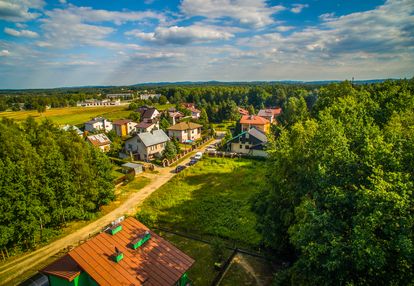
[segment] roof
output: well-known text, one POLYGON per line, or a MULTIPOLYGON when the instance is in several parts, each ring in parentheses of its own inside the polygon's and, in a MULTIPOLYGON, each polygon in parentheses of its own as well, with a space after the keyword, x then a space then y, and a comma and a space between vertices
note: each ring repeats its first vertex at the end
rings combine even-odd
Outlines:
MULTIPOLYGON (((173 245, 150 230, 144 225, 132 217, 130 217, 121 222, 122 230, 113 235, 107 232, 103 232, 72 250, 67 254, 72 260, 101 286, 120 285, 150 285, 169 286, 174 285, 187 270, 191 267, 194 262, 192 258, 188 256, 173 245), (134 250, 130 247, 131 242, 144 235, 146 231, 149 231, 151 238, 136 250, 134 250), (118 262, 114 262, 112 258, 115 252, 115 246, 123 255, 123 259, 118 262)), ((59 267, 63 270, 58 274, 66 275, 64 267, 59 267)))
POLYGON ((154 131, 140 133, 136 135, 142 142, 146 147, 151 146, 169 141, 169 137, 167 136, 163 130, 152 130, 154 131))
POLYGON ((190 112, 198 113, 202 112, 194 107, 187 107, 186 109, 192 111, 190 112))
POLYGON ((102 134, 99 134, 87 136, 88 141, 94 145, 95 146, 102 146, 106 145, 111 144, 111 142, 107 136, 105 134, 101 133, 102 134))
POLYGON ((180 113, 182 112, 176 111, 178 112, 174 111, 169 111, 169 116, 172 117, 184 117, 184 114, 180 113))
POLYGON ((92 120, 86 122, 85 124, 93 124, 99 122, 101 122, 107 119, 103 118, 104 117, 95 117, 97 118, 93 118, 92 120))
POLYGON ((268 117, 280 115, 282 111, 282 108, 272 108, 274 109, 268 108, 270 109, 262 109, 258 112, 258 116, 263 116, 268 117))
POLYGON ((140 122, 140 123, 136 125, 136 127, 141 128, 147 128, 151 126, 157 124, 153 122, 145 122, 144 121, 140 122))
POLYGON ((70 283, 74 279, 80 274, 82 269, 79 266, 69 255, 65 255, 43 269, 40 271, 43 273, 53 275, 68 280, 70 283))
POLYGON ((264 133, 256 128, 252 127, 254 128, 251 128, 248 132, 250 136, 252 136, 265 143, 269 140, 268 139, 265 133, 264 133))
POLYGON ((262 117, 253 115, 243 115, 240 121, 240 124, 247 124, 260 125, 264 125, 270 123, 269 120, 266 119, 262 117))
POLYGON ((141 117, 144 118, 151 118, 154 114, 157 110, 158 111, 156 108, 152 107, 148 108, 145 107, 138 109, 141 114, 141 117))
POLYGON ((71 125, 65 125, 60 128, 65 131, 70 131, 74 130, 77 134, 82 135, 83 133, 77 126, 71 125))
POLYGON ((135 163, 128 162, 124 164, 122 164, 122 167, 131 168, 133 169, 138 167, 142 167, 144 165, 135 163))
POLYGON ((200 128, 203 126, 201 125, 196 123, 190 122, 181 122, 179 123, 174 125, 166 129, 169 130, 176 130, 181 131, 195 129, 200 128))
POLYGON ((114 121, 113 120, 113 125, 124 125, 130 122, 132 122, 132 120, 130 119, 122 119, 114 121))
POLYGON ((238 112, 243 115, 249 115, 249 111, 240 107, 238 107, 238 112))

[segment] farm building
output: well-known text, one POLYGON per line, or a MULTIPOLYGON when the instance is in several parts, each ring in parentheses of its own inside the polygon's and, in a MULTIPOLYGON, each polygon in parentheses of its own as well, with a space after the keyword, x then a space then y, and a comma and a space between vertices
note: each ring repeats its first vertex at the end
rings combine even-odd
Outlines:
POLYGON ((174 125, 168 128, 168 134, 170 138, 174 138, 178 140, 179 142, 183 143, 188 141, 189 140, 193 141, 201 138, 201 129, 202 125, 191 122, 181 122, 179 123, 174 125))
POLYGON ((233 152, 241 154, 246 154, 251 156, 260 157, 267 157, 267 153, 265 151, 266 145, 268 141, 266 134, 259 130, 253 127, 249 131, 245 131, 234 137, 226 143, 227 150, 233 152))
POLYGON ((110 140, 105 134, 101 133, 102 134, 99 134, 87 136, 87 141, 93 145, 94 146, 100 148, 103 152, 107 152, 110 151, 110 146, 112 142, 110 140))
POLYGON ((190 281, 187 276, 186 272, 193 264, 194 260, 167 241, 150 230, 144 225, 132 217, 130 217, 119 223, 115 223, 109 228, 72 250, 63 257, 41 270, 42 273, 48 276, 50 286, 82 286, 99 285, 104 286, 127 285, 157 285, 161 286, 184 285, 189 285, 190 281))

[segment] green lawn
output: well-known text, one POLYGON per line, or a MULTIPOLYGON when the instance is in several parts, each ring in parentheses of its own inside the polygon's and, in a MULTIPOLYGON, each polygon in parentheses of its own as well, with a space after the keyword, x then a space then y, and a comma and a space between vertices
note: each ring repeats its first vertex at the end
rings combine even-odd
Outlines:
POLYGON ((235 128, 236 124, 236 122, 234 121, 224 121, 220 123, 212 123, 212 128, 217 131, 227 131, 231 129, 231 128, 235 128))
POLYGON ((264 173, 263 162, 244 159, 210 158, 205 156, 200 162, 180 173, 145 200, 138 213, 138 218, 149 225, 158 225, 172 228, 179 231, 187 231, 193 233, 222 237, 242 245, 249 245, 254 246, 258 244, 261 238, 259 234, 255 229, 256 220, 255 216, 250 209, 252 196, 258 193, 263 183, 264 173))

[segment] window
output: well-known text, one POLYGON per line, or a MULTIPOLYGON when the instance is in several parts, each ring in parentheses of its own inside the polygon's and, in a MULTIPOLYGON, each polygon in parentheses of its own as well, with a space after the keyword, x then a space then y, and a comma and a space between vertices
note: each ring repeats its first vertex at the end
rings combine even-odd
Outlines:
POLYGON ((245 149, 249 149, 249 145, 245 145, 245 149))
POLYGON ((244 148, 243 147, 243 145, 240 145, 240 149, 244 148))

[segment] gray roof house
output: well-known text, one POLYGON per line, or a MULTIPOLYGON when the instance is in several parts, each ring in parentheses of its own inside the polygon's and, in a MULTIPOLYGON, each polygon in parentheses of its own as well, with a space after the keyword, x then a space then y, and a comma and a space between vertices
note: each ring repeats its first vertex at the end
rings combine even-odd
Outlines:
POLYGON ((232 152, 258 157, 267 157, 267 154, 265 150, 268 139, 266 135, 261 131, 254 127, 246 131, 245 131, 234 137, 226 143, 227 149, 232 152))
POLYGON ((125 143, 125 150, 128 154, 132 153, 137 160, 148 161, 152 160, 155 157, 160 157, 165 148, 166 142, 170 140, 163 130, 153 130, 149 132, 140 133, 129 139, 125 143))

